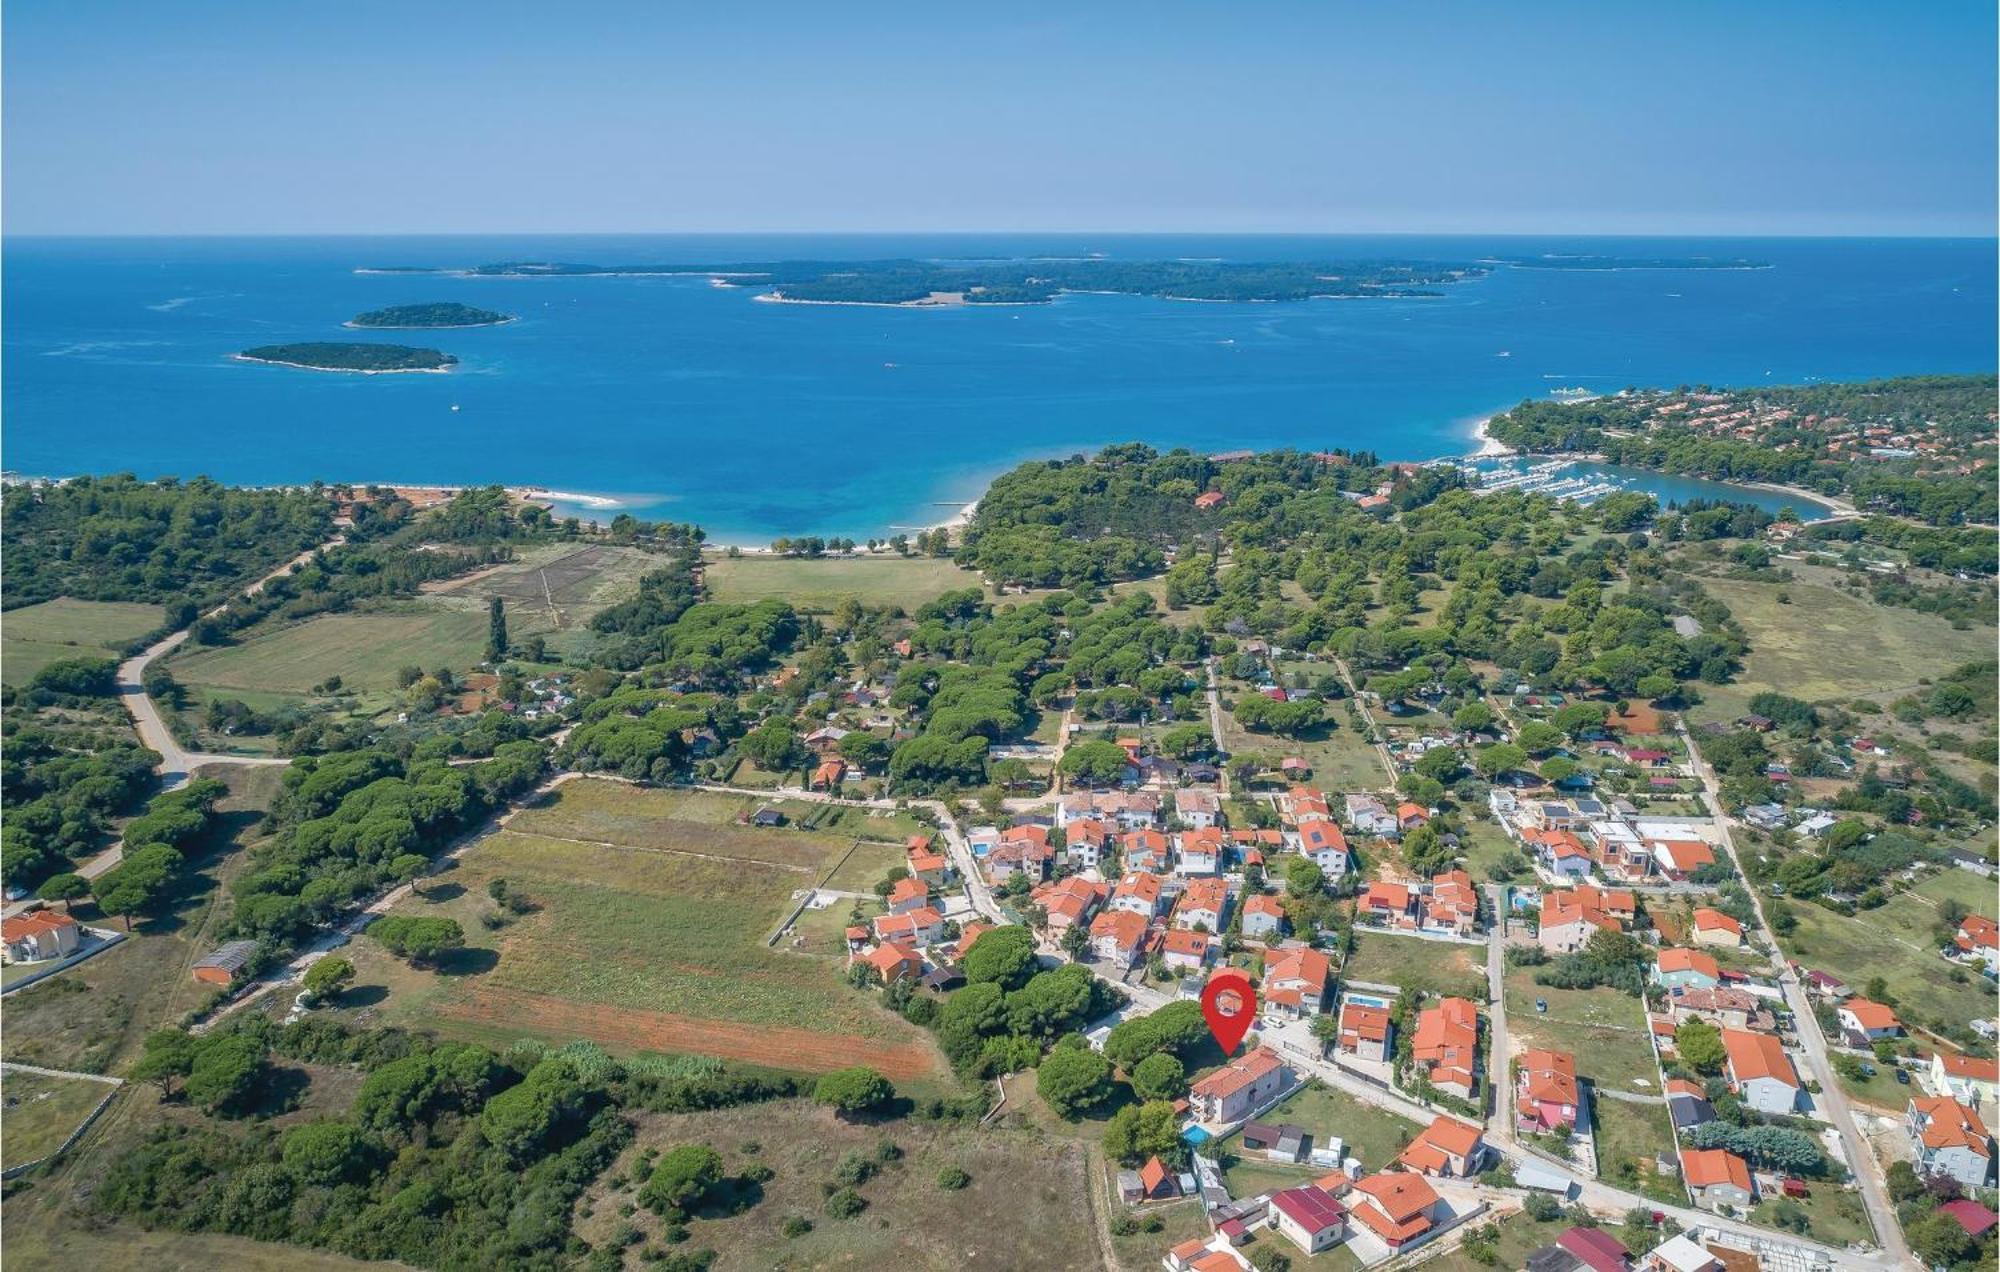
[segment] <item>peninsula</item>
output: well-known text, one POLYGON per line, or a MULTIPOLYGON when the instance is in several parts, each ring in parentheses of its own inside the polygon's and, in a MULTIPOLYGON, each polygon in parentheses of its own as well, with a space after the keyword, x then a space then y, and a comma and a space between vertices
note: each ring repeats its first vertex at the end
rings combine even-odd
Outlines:
POLYGON ((235 355, 236 359, 313 370, 381 374, 409 372, 442 372, 458 362, 457 358, 436 349, 387 344, 350 342, 303 342, 250 348, 235 355))
POLYGON ((431 329, 493 326, 515 321, 515 316, 453 302, 432 302, 387 307, 362 313, 349 320, 345 325, 351 328, 400 329, 431 329))

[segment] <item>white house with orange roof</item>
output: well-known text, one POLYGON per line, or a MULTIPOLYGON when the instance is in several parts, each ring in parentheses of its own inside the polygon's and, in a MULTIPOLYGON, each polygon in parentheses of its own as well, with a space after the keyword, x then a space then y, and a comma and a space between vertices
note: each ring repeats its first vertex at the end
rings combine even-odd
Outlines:
POLYGON ((1203 829, 1179 832, 1174 836, 1175 858, 1174 873, 1184 877, 1216 875, 1220 873, 1227 845, 1226 833, 1218 827, 1211 826, 1203 829))
POLYGON ((1161 943, 1161 956, 1167 967, 1184 972, 1198 971, 1207 965, 1215 942, 1208 933, 1176 928, 1164 932, 1161 943))
POLYGON ((1220 824, 1221 804, 1218 795, 1214 791, 1195 789, 1181 789, 1174 792, 1175 817, 1184 825, 1193 829, 1213 828, 1220 824))
POLYGON ((1479 896, 1471 878, 1465 871, 1455 869, 1436 876, 1422 890, 1418 900, 1418 930, 1464 937, 1476 933, 1479 923, 1479 896))
POLYGON ((1991 1103, 2000 1097, 2000 1060, 1945 1053, 1941 1049, 1933 1053, 1928 1075, 1928 1089, 1934 1094, 1951 1096, 1961 1102, 1977 1106, 1991 1103))
POLYGON ((1103 901, 1109 890, 1107 885, 1072 875, 1037 887, 1030 894, 1031 903, 1042 907, 1047 917, 1047 929, 1058 938, 1070 928, 1088 923, 1103 901))
POLYGON ((1962 919, 1953 940, 1953 946, 1962 960, 1982 963, 1988 969, 2000 970, 2000 925, 1993 919, 1979 914, 1969 914, 1962 919))
POLYGON ((1242 915, 1242 935, 1248 939, 1270 940, 1279 936, 1282 932, 1286 919, 1285 907, 1277 897, 1258 894, 1246 899, 1243 904, 1242 915))
POLYGON ((1796 1069, 1777 1036, 1771 1034, 1726 1028, 1720 1031, 1725 1053, 1725 1073, 1731 1086, 1743 1103, 1760 1113, 1789 1114, 1797 1110, 1804 1090, 1796 1069))
POLYGON ((46 910, 35 910, 0 921, 0 935, 8 962, 20 963, 52 960, 66 957, 79 949, 82 943, 82 928, 72 917, 46 910))
POLYGON ((1165 833, 1150 828, 1125 833, 1118 841, 1122 865, 1128 871, 1140 871, 1152 874, 1164 874, 1170 866, 1172 841, 1165 833))
POLYGON ((1173 910, 1171 922, 1173 927, 1183 929, 1199 929, 1212 934, 1221 933, 1226 925, 1231 893, 1228 883, 1221 878, 1206 877, 1189 880, 1173 910))
POLYGON ((1539 904, 1538 944, 1549 953, 1564 954, 1581 950, 1599 930, 1622 931, 1622 925, 1617 918, 1596 903, 1596 889, 1552 889, 1542 893, 1539 904))
POLYGON ((1202 1121, 1213 1124, 1227 1124, 1242 1121, 1296 1084, 1296 1074, 1268 1047, 1260 1046, 1198 1080, 1190 1087, 1188 1095, 1190 1106, 1202 1121))
POLYGON ((1976 1110, 1947 1096, 1912 1098, 1907 1109, 1907 1123, 1914 1151, 1913 1166, 1921 1175, 1950 1177, 1969 1189, 1993 1186, 1995 1157, 1993 1138, 1976 1110))
POLYGON ((930 898, 929 886, 916 877, 909 877, 896 881, 886 898, 890 914, 903 914, 928 906, 930 898))
POLYGON ((906 864, 912 876, 933 887, 942 887, 950 877, 951 867, 948 858, 934 849, 932 837, 927 835, 912 835, 906 843, 906 864))
POLYGON ((1411 1060, 1413 1068, 1434 1087, 1467 1100, 1474 1100, 1478 1087, 1479 1054, 1478 1041, 1479 1032, 1477 1006, 1468 999, 1447 996, 1435 1006, 1419 1011, 1412 1043, 1411 1060))
POLYGON ((1353 862, 1351 849, 1340 827, 1332 820, 1313 820, 1301 824, 1290 836, 1297 850, 1304 856, 1315 863, 1330 880, 1341 879, 1351 870, 1353 862))
POLYGON ((1108 908, 1140 915, 1149 920, 1159 912, 1163 894, 1162 880, 1156 875, 1148 872, 1135 870, 1125 873, 1113 888, 1108 908))
POLYGON ((1394 1254, 1413 1248, 1434 1236, 1440 1224, 1448 1223, 1453 1216, 1449 1206, 1422 1175, 1393 1170, 1352 1181, 1340 1199, 1349 1207, 1350 1223, 1366 1229, 1394 1254))
POLYGON ((1111 826, 1090 817, 1073 821, 1064 827, 1064 858, 1077 869, 1094 871, 1100 869, 1104 853, 1116 834, 1111 826))
POLYGON ((1150 921, 1148 916, 1126 909, 1109 908, 1101 912, 1092 920, 1089 928, 1091 947, 1098 956, 1118 967, 1129 968, 1142 959, 1147 942, 1150 921))
POLYGON ((1902 1035, 1905 1029, 1893 1009, 1886 1005, 1858 997, 1852 997, 1836 1006, 1836 1015, 1844 1038, 1853 1045, 1865 1047, 1877 1040, 1889 1039, 1902 1035))
POLYGON ((1701 840, 1660 839, 1649 841, 1657 869, 1671 880, 1684 880, 1703 867, 1714 863, 1716 859, 1712 846, 1701 840))
POLYGON ((873 920, 872 929, 876 942, 897 941, 921 948, 943 940, 943 918, 942 913, 927 905, 903 913, 880 916, 873 920))
POLYGON ((1301 1018, 1322 1014, 1333 981, 1332 964, 1324 953, 1302 945, 1297 947, 1272 951, 1267 958, 1261 990, 1265 1009, 1278 1014, 1301 1018))
POLYGON ((924 964, 921 956, 915 949, 892 940, 883 942, 855 956, 856 960, 865 964, 874 970, 885 986, 901 979, 915 980, 922 976, 924 964))
POLYGON ((1391 1053, 1394 1028, 1393 1019, 1388 1009, 1348 999, 1341 1003, 1338 1022, 1337 1047, 1341 1052, 1365 1060, 1381 1062, 1388 1059, 1391 1053))
POLYGON ((1699 907, 1692 912, 1691 937, 1695 944, 1726 948, 1741 948, 1744 940, 1743 924, 1730 915, 1708 907, 1699 907))
POLYGON ((1481 1168, 1488 1151, 1484 1143, 1482 1128, 1474 1123, 1440 1114, 1396 1159, 1399 1166, 1428 1176, 1466 1178, 1477 1173, 1481 1168))

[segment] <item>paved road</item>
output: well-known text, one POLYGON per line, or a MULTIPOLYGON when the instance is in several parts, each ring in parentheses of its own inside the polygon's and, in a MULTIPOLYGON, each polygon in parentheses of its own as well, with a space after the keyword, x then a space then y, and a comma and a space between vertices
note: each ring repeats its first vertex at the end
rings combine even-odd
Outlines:
MULTIPOLYGON (((1801 985, 1786 963, 1781 949, 1772 939, 1772 963, 1788 1007, 1792 1013, 1811 1074, 1822 1090, 1816 1098, 1821 1112, 1829 1117, 1854 1157, 1855 1175, 1879 1240, 1888 1256, 1901 1266, 1915 1263, 1889 1199, 1882 1167, 1859 1128, 1829 1062, 1826 1042, 1801 985)), ((1772 930, 1765 916, 1760 889, 1748 886, 1714 770, 1702 756, 1684 721, 1677 724, 1719 831, 1720 844, 1738 873, 1744 877, 1759 927, 1767 936, 1772 930)))
MULTIPOLYGON (((1217 754, 1227 754, 1223 743, 1222 714, 1215 657, 1211 655, 1205 659, 1206 685, 1205 695, 1213 748, 1217 754)), ((1221 795, 1226 798, 1230 793, 1230 780, 1227 766, 1223 765, 1218 785, 1221 795)))

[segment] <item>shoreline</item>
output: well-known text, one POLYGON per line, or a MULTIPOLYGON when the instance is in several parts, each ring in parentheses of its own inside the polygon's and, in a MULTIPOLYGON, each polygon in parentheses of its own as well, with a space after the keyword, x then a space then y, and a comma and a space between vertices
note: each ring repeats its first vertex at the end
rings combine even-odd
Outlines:
POLYGON ((251 357, 241 353, 229 354, 230 360, 256 365, 275 366, 339 374, 383 375, 419 373, 424 374, 447 374, 456 362, 436 367, 372 368, 353 368, 322 366, 283 360, 251 357))
POLYGON ((1477 449, 1470 454, 1469 458, 1503 458, 1518 454, 1513 447, 1491 436, 1489 427, 1499 412, 1479 418, 1475 423, 1472 432, 1472 437, 1478 444, 1477 449))
POLYGON ((492 322, 422 325, 396 325, 360 324, 350 320, 340 324, 345 329, 365 331, 426 331, 480 329, 507 325, 520 321, 519 316, 508 316, 492 322))

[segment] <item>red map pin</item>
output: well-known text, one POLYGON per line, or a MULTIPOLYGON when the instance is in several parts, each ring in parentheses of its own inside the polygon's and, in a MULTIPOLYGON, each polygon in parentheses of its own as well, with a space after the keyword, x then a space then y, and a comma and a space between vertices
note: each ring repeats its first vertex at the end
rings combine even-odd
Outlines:
POLYGON ((1225 969, 1217 972, 1207 981, 1200 999, 1204 1018, 1212 1034, 1227 1056, 1233 1054, 1247 1033, 1256 1016, 1256 994, 1247 976, 1239 970, 1225 969))

